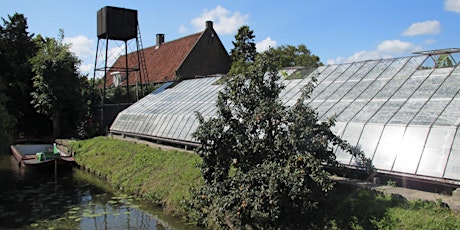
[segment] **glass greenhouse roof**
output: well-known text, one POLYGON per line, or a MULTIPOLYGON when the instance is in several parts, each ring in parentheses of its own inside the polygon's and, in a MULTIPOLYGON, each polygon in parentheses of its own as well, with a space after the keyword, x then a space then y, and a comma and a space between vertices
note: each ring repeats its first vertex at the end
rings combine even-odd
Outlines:
MULTIPOLYGON (((373 163, 377 170, 401 174, 460 182, 460 133, 458 128, 460 123, 460 68, 456 63, 448 67, 438 68, 428 67, 427 63, 432 59, 429 53, 416 56, 322 66, 312 71, 286 69, 287 76, 283 83, 287 86, 280 96, 287 106, 293 105, 299 96, 303 87, 314 77, 319 79, 308 103, 316 110, 322 120, 335 115, 336 121, 333 131, 351 144, 360 148, 373 163)), ((110 128, 111 133, 130 135, 154 139, 180 142, 193 145, 198 143, 191 136, 199 124, 195 114, 196 110, 206 117, 213 117, 216 111, 215 104, 218 93, 224 86, 215 83, 221 78, 213 77, 182 81, 175 86, 167 85, 145 97, 119 114, 110 128)), ((348 165, 356 165, 355 160, 348 154, 336 149, 337 160, 348 165)))

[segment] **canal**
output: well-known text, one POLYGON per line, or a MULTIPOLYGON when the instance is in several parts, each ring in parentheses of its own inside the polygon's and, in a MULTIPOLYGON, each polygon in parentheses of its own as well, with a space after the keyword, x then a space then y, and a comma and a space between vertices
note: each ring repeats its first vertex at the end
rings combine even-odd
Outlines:
POLYGON ((136 229, 200 229, 186 224, 179 219, 164 214, 161 209, 153 205, 141 203, 132 196, 121 194, 111 187, 104 181, 87 172, 77 168, 65 171, 59 171, 56 177, 53 172, 39 172, 19 167, 15 159, 10 152, 0 154, 0 229, 136 229))

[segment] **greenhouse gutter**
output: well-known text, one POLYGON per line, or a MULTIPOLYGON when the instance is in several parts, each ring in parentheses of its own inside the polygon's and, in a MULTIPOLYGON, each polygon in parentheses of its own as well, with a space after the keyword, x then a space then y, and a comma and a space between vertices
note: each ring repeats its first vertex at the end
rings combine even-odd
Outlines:
POLYGON ((110 131, 111 136, 112 135, 120 135, 123 137, 130 137, 135 138, 152 141, 153 142, 157 142, 158 144, 165 143, 175 144, 180 145, 184 145, 186 150, 187 150, 187 146, 195 148, 199 146, 200 145, 196 142, 180 140, 181 139, 168 138, 155 136, 138 134, 138 133, 123 132, 119 131, 110 131))

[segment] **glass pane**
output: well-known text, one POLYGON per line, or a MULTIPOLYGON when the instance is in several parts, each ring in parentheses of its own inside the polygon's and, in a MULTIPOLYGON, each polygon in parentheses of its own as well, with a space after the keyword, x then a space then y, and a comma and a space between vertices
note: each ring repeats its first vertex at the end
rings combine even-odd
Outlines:
POLYGON ((410 100, 406 102, 394 116, 390 121, 390 124, 407 124, 416 116, 418 112, 424 104, 426 102, 423 100, 410 100))
POLYGON ((345 72, 340 75, 335 81, 338 82, 342 82, 342 83, 346 81, 360 69, 363 64, 363 62, 354 62, 356 63, 352 63, 352 65, 348 68, 347 68, 345 72))
POLYGON ((350 88, 350 89, 345 95, 343 98, 345 100, 354 100, 368 88, 373 81, 367 80, 362 80, 353 85, 353 88, 350 88))
POLYGON ((344 82, 333 82, 326 87, 315 99, 320 100, 324 100, 329 99, 330 96, 334 94, 343 83, 344 82))
POLYGON ((376 114, 371 118, 370 122, 373 123, 385 123, 390 120, 395 113, 399 110, 402 105, 403 105, 404 101, 391 100, 384 104, 383 107, 379 108, 376 114))
POLYGON ((356 146, 357 144, 364 127, 364 124, 362 123, 349 123, 346 128, 342 136, 343 139, 353 146, 356 146))
POLYGON ((372 82, 366 89, 358 98, 362 100, 368 101, 375 97, 375 96, 387 83, 390 79, 388 78, 379 78, 377 79, 372 81, 372 82))
POLYGON ((435 125, 446 126, 458 126, 460 123, 460 98, 455 98, 445 109, 439 118, 436 120, 435 125))
POLYGON ((383 125, 375 124, 367 124, 364 128, 359 141, 357 145, 364 153, 367 158, 371 159, 374 157, 374 153, 375 151, 383 129, 383 125))
MULTIPOLYGON (((347 141, 350 145, 355 146, 356 146, 360 135, 363 128, 364 124, 350 123, 346 126, 346 128, 342 136, 342 139, 347 141)), ((352 156, 348 153, 338 148, 336 152, 336 156, 338 161, 344 164, 350 164, 350 163, 352 156)))
POLYGON ((334 124, 336 125, 331 127, 331 131, 336 135, 338 136, 342 136, 346 123, 342 122, 337 122, 334 124))
POLYGON ((391 63, 384 71, 380 76, 380 77, 385 78, 389 77, 393 77, 407 62, 409 58, 405 57, 407 58, 399 58, 393 59, 392 58, 391 63))
POLYGON ((432 97, 435 98, 451 98, 455 95, 458 90, 458 85, 460 85, 460 74, 453 74, 449 76, 448 76, 446 81, 442 84, 438 91, 436 91, 435 95, 432 97))
POLYGON ((404 132, 405 128, 401 126, 386 126, 384 130, 381 138, 378 144, 376 152, 373 159, 373 164, 377 169, 386 170, 391 170, 401 142, 404 132))
POLYGON ((341 101, 337 103, 331 108, 330 109, 323 118, 327 117, 331 117, 333 115, 337 115, 336 120, 337 121, 344 122, 348 122, 349 120, 345 118, 345 120, 342 116, 338 115, 340 114, 346 109, 347 109, 351 102, 349 101, 341 101))
POLYGON ((386 101, 380 100, 374 100, 370 102, 358 112, 358 114, 353 118, 353 122, 358 122, 365 123, 377 112, 385 102, 386 101))
POLYGON ((435 177, 442 177, 446 166, 446 162, 449 155, 450 149, 443 148, 439 148, 427 147, 424 150, 417 173, 417 174, 435 177))
POLYGON ((398 91, 394 94, 392 98, 395 99, 403 99, 407 100, 418 88, 422 83, 424 79, 423 77, 411 77, 406 81, 398 91))
POLYGON ((386 84, 382 90, 376 95, 375 99, 389 99, 398 89, 402 85, 403 85, 406 79, 404 78, 394 78, 386 84))
POLYGON ((347 106, 344 111, 337 115, 339 116, 336 118, 341 120, 339 121, 349 121, 360 111, 361 111, 364 106, 365 106, 366 102, 360 101, 355 101, 347 106))
POLYGON ((405 132, 401 143, 398 144, 396 160, 392 170, 395 171, 407 173, 415 174, 425 143, 429 129, 424 127, 408 127, 405 132))
POLYGON ((359 81, 365 77, 368 76, 369 72, 373 70, 377 65, 380 61, 368 61, 363 63, 364 65, 360 67, 360 68, 357 72, 353 74, 349 80, 354 80, 359 81))
POLYGON ((430 75, 421 86, 415 93, 413 96, 413 98, 429 98, 433 95, 440 85, 445 79, 447 77, 446 75, 440 76, 434 75, 430 75))
POLYGON ((419 111, 411 122, 411 124, 416 125, 432 125, 436 120, 438 116, 444 109, 449 101, 447 100, 430 100, 425 104, 423 108, 419 111))
MULTIPOLYGON (((460 180, 460 163, 459 165, 460 159, 460 132, 457 128, 453 141, 453 143, 451 151, 447 161, 448 161, 446 166, 445 173, 444 177, 447 178, 451 179, 460 180)), ((448 134, 446 135, 447 144, 449 139, 448 134)))

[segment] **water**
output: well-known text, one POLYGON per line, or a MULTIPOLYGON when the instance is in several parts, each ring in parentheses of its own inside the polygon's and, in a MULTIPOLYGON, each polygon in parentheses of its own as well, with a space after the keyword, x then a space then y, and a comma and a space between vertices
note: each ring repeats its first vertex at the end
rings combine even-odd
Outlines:
POLYGON ((17 162, 10 153, 0 154, 0 229, 136 229, 198 229, 193 226, 187 225, 179 219, 165 215, 159 208, 148 204, 143 204, 130 196, 119 194, 104 181, 82 170, 75 168, 65 172, 60 171, 56 177, 53 172, 38 172, 18 167, 17 162))

